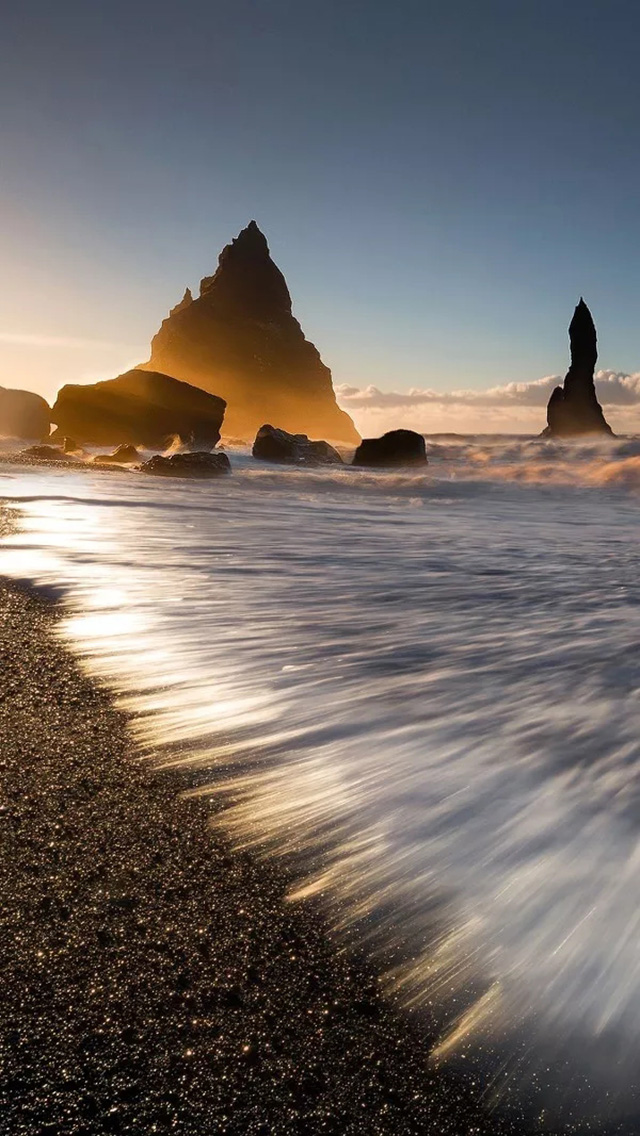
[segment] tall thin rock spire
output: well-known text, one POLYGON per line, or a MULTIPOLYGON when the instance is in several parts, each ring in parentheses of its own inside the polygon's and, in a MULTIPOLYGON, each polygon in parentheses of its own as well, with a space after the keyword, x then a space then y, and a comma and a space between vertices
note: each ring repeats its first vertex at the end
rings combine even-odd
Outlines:
POLYGON ((594 374, 597 358, 597 339, 595 326, 589 309, 581 297, 575 309, 569 328, 571 363, 562 387, 555 387, 548 404, 546 436, 572 436, 594 433, 612 434, 612 430, 606 421, 595 391, 594 374))

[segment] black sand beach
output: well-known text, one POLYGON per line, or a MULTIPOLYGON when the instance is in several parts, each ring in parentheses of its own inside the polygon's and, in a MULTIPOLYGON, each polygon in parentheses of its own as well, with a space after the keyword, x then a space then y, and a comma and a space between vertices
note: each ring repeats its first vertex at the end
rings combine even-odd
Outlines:
POLYGON ((55 633, 56 605, 13 584, 0 584, 0 618, 3 665, 0 709, 2 788, 1 1051, 0 1129, 11 1136, 117 1133, 495 1133, 505 1130, 494 1117, 480 1117, 465 1087, 428 1067, 426 1041, 381 1002, 376 982, 363 963, 340 952, 314 908, 287 905, 283 872, 231 847, 207 823, 215 804, 208 799, 180 796, 185 775, 155 773, 137 758, 125 718, 105 692, 89 680, 55 633))

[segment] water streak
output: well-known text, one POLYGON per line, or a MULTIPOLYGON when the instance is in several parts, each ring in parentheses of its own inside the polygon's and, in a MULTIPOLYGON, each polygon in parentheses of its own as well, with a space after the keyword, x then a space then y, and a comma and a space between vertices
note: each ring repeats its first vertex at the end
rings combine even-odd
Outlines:
POLYGON ((20 508, 22 529, 3 544, 0 571, 65 588, 65 628, 95 673, 109 680, 135 715, 134 728, 157 762, 196 761, 209 770, 212 791, 230 793, 225 822, 240 839, 291 857, 301 880, 291 899, 320 894, 340 931, 367 943, 404 1002, 429 1014, 439 1031, 433 1059, 477 1058, 496 1073, 495 1089, 531 1095, 559 1087, 591 1108, 606 1099, 635 1108, 635 1048, 640 1035, 640 704, 640 583, 637 566, 639 440, 569 445, 536 440, 439 438, 431 442, 428 472, 405 474, 277 469, 233 452, 234 477, 213 483, 159 482, 132 473, 114 477, 84 471, 2 468, 0 494, 20 508), (552 1060, 559 1064, 557 1077, 539 1074, 552 1060))

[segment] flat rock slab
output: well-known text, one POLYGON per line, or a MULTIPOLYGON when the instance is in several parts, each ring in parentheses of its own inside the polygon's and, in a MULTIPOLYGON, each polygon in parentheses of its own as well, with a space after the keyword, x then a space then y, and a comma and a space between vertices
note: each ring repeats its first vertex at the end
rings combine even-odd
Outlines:
POLYGON ((135 368, 115 378, 93 384, 69 384, 62 387, 51 411, 52 421, 58 425, 51 438, 56 442, 66 435, 76 438, 84 445, 118 445, 125 443, 163 450, 175 435, 187 445, 198 447, 212 447, 218 442, 226 404, 224 400, 188 383, 182 382, 168 374, 135 368))

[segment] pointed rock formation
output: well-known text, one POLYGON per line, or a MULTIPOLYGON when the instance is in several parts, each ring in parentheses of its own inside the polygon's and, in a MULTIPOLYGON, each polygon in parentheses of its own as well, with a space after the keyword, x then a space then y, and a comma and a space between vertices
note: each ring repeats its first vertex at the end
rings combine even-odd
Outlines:
POLYGON ((575 310, 569 328, 571 364, 562 387, 556 387, 552 393, 547 408, 547 426, 543 436, 572 436, 594 433, 612 434, 597 399, 594 382, 594 372, 597 359, 597 344, 596 331, 590 311, 582 298, 575 310))
POLYGON ((171 309, 169 315, 170 317, 183 310, 189 306, 193 302, 193 297, 190 289, 187 287, 183 296, 179 303, 171 309))
POLYGON ((287 431, 354 444, 360 440, 351 418, 336 405, 330 371, 323 363, 314 345, 307 340, 292 313, 291 298, 284 277, 271 258, 267 242, 254 220, 221 252, 216 273, 201 280, 199 297, 192 299, 189 290, 163 323, 152 342, 150 361, 142 368, 164 372, 223 397, 227 402, 225 434, 253 440, 260 425, 271 420, 287 431))

